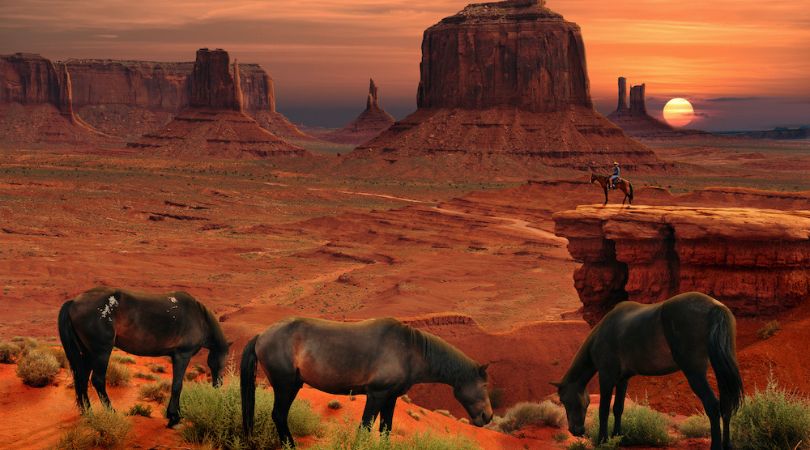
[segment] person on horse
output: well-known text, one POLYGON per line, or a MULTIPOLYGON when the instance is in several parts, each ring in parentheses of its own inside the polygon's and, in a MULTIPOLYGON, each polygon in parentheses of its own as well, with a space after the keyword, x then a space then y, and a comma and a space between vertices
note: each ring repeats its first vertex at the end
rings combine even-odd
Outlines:
POLYGON ((615 189, 616 187, 616 183, 620 178, 620 167, 618 162, 614 162, 613 174, 611 176, 609 180, 610 184, 609 188, 611 189, 615 189))

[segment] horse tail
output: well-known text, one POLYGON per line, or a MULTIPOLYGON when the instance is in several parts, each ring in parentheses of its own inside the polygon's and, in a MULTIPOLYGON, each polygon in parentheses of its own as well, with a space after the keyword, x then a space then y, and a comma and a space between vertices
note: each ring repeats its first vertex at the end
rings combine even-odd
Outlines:
POLYGON ((632 183, 628 181, 629 188, 629 192, 628 194, 629 198, 629 202, 632 203, 634 196, 634 191, 632 183))
POLYGON ((257 358, 255 350, 258 335, 250 339, 243 350, 240 369, 240 384, 243 432, 246 437, 251 435, 254 427, 255 399, 257 358))
POLYGON ((86 373, 87 369, 84 359, 82 346, 75 332, 69 313, 70 308, 74 302, 72 299, 63 304, 59 312, 58 319, 58 327, 60 339, 72 372, 74 379, 74 387, 76 391, 78 405, 81 410, 88 405, 82 404, 79 382, 83 373, 86 373))
POLYGON ((709 312, 709 336, 708 355, 716 377, 720 394, 720 410, 723 415, 731 415, 739 408, 742 402, 743 390, 743 385, 736 358, 735 331, 736 326, 734 317, 729 309, 724 306, 717 306, 709 312))

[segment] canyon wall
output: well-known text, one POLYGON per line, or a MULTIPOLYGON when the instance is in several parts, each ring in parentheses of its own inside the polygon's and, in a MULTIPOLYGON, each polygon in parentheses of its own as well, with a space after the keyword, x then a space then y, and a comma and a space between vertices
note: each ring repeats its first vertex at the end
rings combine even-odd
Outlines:
POLYGON ((644 303, 659 302, 681 292, 701 291, 723 302, 737 315, 764 315, 776 313, 795 306, 810 296, 810 211, 783 211, 748 208, 724 208, 669 206, 634 206, 630 208, 590 205, 554 214, 556 234, 568 239, 570 255, 583 265, 574 272, 574 282, 582 302, 585 320, 593 325, 618 302, 628 300, 644 303))

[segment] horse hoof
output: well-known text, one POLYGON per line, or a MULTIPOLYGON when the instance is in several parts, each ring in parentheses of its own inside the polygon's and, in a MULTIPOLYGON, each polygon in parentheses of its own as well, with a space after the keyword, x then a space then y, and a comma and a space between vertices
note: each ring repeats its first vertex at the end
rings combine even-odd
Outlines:
POLYGON ((180 421, 180 419, 170 419, 167 425, 167 428, 171 429, 178 425, 180 421))

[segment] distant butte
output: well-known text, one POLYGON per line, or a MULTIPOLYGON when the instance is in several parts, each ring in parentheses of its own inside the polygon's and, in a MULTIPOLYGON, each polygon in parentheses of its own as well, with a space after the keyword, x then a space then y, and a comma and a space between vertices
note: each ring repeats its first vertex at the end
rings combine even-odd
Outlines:
POLYGON ((343 128, 323 136, 324 139, 333 142, 351 144, 361 144, 368 141, 387 129, 395 122, 395 119, 380 106, 379 99, 378 89, 373 79, 369 79, 369 92, 367 98, 365 110, 355 119, 343 128))
POLYGON ((188 108, 179 113, 169 124, 155 132, 146 134, 139 139, 129 143, 129 147, 150 149, 189 159, 209 157, 218 158, 262 158, 280 156, 308 156, 308 151, 288 142, 263 128, 243 111, 244 105, 238 62, 231 64, 228 53, 223 50, 199 49, 197 54, 189 84, 190 99, 188 108))
POLYGON ((417 96, 418 110, 350 154, 349 160, 382 160, 388 163, 388 170, 413 173, 419 167, 445 166, 449 176, 467 176, 475 171, 525 176, 549 166, 583 169, 606 166, 616 159, 631 168, 657 168, 665 166, 648 147, 624 135, 623 131, 594 110, 590 96, 583 41, 579 27, 536 1, 508 1, 493 3, 473 4, 427 29, 424 34, 417 96))

